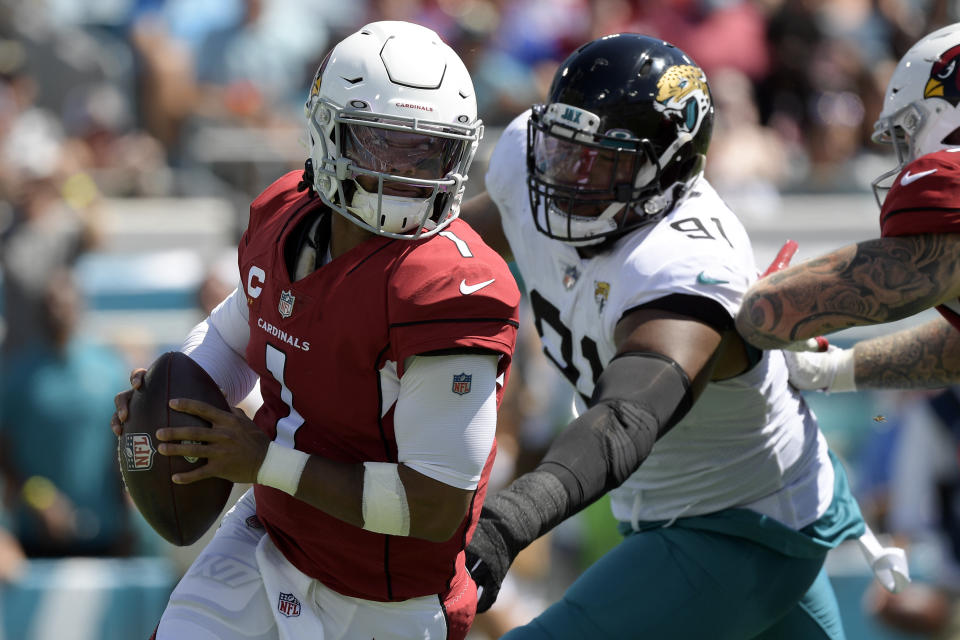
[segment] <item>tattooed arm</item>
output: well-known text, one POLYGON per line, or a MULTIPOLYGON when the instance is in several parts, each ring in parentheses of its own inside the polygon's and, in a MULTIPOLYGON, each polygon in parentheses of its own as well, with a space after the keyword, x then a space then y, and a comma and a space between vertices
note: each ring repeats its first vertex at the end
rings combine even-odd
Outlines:
POLYGON ((905 318, 960 295, 960 233, 928 234, 868 240, 780 271, 758 281, 748 290, 736 319, 737 329, 747 341, 761 348, 780 348, 793 342, 855 326, 885 323, 905 318))
POLYGON ((854 375, 857 389, 875 388, 896 389, 921 388, 934 388, 960 383, 960 332, 943 318, 936 318, 928 323, 884 336, 862 341, 854 345, 854 375))

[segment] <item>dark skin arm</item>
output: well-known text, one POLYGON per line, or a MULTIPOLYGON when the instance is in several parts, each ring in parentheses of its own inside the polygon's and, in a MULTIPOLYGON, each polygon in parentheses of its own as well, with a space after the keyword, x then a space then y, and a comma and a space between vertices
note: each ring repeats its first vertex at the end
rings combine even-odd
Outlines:
POLYGON ((709 381, 725 379, 742 373, 747 368, 747 361, 742 341, 732 329, 722 332, 694 318, 660 310, 637 309, 623 317, 616 327, 614 338, 618 354, 639 351, 658 353, 669 357, 679 364, 691 381, 693 395, 695 400, 709 381))
MULTIPOLYGON (((210 422, 213 427, 181 427, 158 430, 159 454, 172 456, 183 455, 207 458, 207 463, 198 469, 173 476, 174 483, 186 484, 210 477, 219 477, 241 483, 255 483, 258 471, 265 457, 271 439, 240 411, 226 412, 202 402, 186 399, 175 399, 170 402, 171 408, 198 416, 210 422), (182 444, 181 440, 194 440, 203 444, 182 444)), ((398 473, 405 489, 410 515, 410 537, 439 542, 447 540, 455 533, 467 511, 475 491, 459 489, 425 476, 399 463, 398 473)), ((312 454, 305 467, 295 497, 335 517, 358 527, 362 527, 363 464, 338 462, 312 454)), ((113 430, 119 437, 122 421, 127 418, 131 389, 116 395, 117 411, 110 422, 113 430)), ((138 369, 131 374, 132 386, 137 389, 142 383, 145 370, 138 369)))
POLYGON ((746 340, 760 348, 779 348, 797 341, 855 326, 885 323, 905 318, 960 296, 960 233, 948 233, 874 239, 845 247, 826 255, 786 269, 759 280, 748 290, 736 320, 737 328, 746 340))

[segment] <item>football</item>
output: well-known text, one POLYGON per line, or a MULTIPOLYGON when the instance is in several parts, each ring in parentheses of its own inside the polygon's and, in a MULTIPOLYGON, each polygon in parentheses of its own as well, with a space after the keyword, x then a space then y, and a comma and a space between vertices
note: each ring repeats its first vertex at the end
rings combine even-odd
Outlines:
POLYGON ((210 427, 210 423, 196 416, 170 409, 167 402, 174 398, 188 398, 202 401, 229 412, 229 405, 213 379, 190 357, 180 352, 169 352, 160 356, 147 370, 142 386, 133 392, 129 405, 129 413, 118 442, 118 457, 122 475, 128 491, 142 516, 164 539, 177 546, 185 546, 194 543, 207 531, 222 511, 231 492, 233 482, 219 478, 209 478, 191 484, 177 485, 171 479, 172 474, 188 471, 203 465, 206 460, 179 456, 165 456, 158 453, 156 433, 159 428, 181 426, 203 426, 210 427))

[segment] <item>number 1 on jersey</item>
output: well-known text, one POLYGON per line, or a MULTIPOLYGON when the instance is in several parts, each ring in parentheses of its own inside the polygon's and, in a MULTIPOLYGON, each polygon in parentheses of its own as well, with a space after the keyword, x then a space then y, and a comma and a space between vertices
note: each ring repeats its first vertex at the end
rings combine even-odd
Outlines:
POLYGON ((446 238, 455 244, 461 256, 472 259, 473 255, 466 242, 457 236, 450 230, 440 231, 438 235, 446 238))
POLYGON ((275 442, 290 449, 295 448, 295 432, 304 424, 304 419, 294 407, 292 391, 287 387, 284 381, 284 374, 286 354, 267 342, 265 363, 268 370, 281 387, 280 397, 289 409, 289 414, 277 421, 275 442))

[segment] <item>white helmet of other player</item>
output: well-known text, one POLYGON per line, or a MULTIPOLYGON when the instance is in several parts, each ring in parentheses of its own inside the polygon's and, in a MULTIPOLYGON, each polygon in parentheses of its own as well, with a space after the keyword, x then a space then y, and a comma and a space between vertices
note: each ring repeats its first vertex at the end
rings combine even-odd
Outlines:
POLYGON ((414 239, 436 234, 458 216, 467 174, 483 130, 469 73, 456 53, 432 30, 407 22, 383 21, 369 24, 336 45, 323 61, 314 78, 305 107, 310 137, 310 153, 314 174, 313 188, 326 205, 372 233, 395 238, 414 239))
POLYGON ((907 164, 919 157, 936 151, 960 145, 960 68, 960 22, 934 31, 916 43, 900 60, 888 84, 881 112, 874 126, 873 141, 893 145, 897 155, 898 166, 882 175, 872 182, 877 201, 881 203, 893 180, 907 164))

